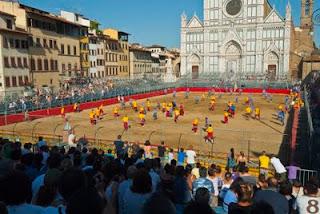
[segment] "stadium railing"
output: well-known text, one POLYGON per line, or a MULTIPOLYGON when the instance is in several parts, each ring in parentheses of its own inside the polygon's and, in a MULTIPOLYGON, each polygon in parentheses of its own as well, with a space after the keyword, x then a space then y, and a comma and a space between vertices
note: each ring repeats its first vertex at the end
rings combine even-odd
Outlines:
POLYGON ((302 183, 303 187, 310 179, 310 178, 314 177, 315 178, 319 178, 319 171, 313 170, 303 169, 299 169, 297 172, 297 180, 298 180, 302 183))

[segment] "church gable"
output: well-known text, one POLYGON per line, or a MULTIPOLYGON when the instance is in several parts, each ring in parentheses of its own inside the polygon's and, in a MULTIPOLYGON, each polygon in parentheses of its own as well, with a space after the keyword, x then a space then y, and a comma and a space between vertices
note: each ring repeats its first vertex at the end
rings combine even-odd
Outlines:
POLYGON ((266 17, 264 22, 267 23, 276 23, 283 22, 283 20, 279 14, 278 16, 278 13, 274 10, 272 11, 271 12, 267 17, 266 17))
POLYGON ((201 22, 197 16, 193 16, 187 25, 188 28, 199 28, 203 27, 202 23, 201 22))
POLYGON ((229 30, 229 31, 223 41, 223 44, 225 44, 229 42, 230 41, 235 41, 241 45, 245 42, 242 39, 234 29, 233 29, 229 30))

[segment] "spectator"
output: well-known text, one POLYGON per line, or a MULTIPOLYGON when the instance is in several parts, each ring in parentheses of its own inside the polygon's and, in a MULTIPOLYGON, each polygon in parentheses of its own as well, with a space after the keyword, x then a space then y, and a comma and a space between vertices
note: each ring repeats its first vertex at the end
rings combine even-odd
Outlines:
POLYGON ((236 203, 230 203, 229 206, 228 213, 230 214, 234 214, 243 213, 250 214, 252 209, 252 204, 253 190, 251 185, 246 183, 241 185, 240 186, 240 190, 238 196, 237 194, 238 200, 238 202, 236 203))
POLYGON ((207 178, 207 169, 205 167, 201 167, 199 170, 200 177, 193 182, 192 185, 192 192, 194 196, 198 188, 203 187, 207 188, 210 194, 211 197, 211 199, 214 193, 214 188, 212 182, 208 179, 207 178))
POLYGON ((186 204, 190 201, 191 201, 191 195, 189 187, 187 182, 187 178, 185 176, 185 170, 183 166, 178 166, 176 170, 176 176, 174 182, 174 188, 173 190, 175 194, 174 201, 176 208, 177 213, 182 213, 184 209, 186 204))
POLYGON ((40 187, 40 188, 35 199, 35 204, 44 207, 52 206, 56 207, 62 204, 62 200, 60 196, 59 198, 58 191, 58 184, 59 184, 62 173, 57 169, 50 169, 46 174, 44 180, 44 185, 40 187))
POLYGON ((119 134, 116 141, 114 141, 114 142, 116 153, 118 158, 122 156, 124 153, 124 143, 121 138, 123 137, 120 135, 119 134))
POLYGON ((215 214, 215 213, 211 207, 207 204, 202 204, 195 202, 190 202, 185 209, 183 213, 184 214, 215 214))
POLYGON ((287 180, 286 179, 286 174, 287 170, 286 169, 281 162, 280 159, 274 156, 275 157, 272 157, 270 161, 274 168, 276 172, 280 177, 281 181, 287 180))
MULTIPOLYGON (((60 154, 54 153, 47 159, 47 163, 46 167, 49 169, 58 169, 60 166, 61 162, 61 158, 60 154)), ((44 174, 41 174, 37 177, 36 177, 32 183, 32 192, 34 198, 37 194, 40 188, 44 183, 44 180, 46 173, 42 173, 44 174)))
POLYGON ((218 205, 219 188, 218 187, 219 179, 220 178, 216 177, 216 173, 214 168, 212 167, 211 166, 208 170, 208 179, 212 182, 214 190, 214 193, 212 198, 211 205, 213 207, 217 207, 218 205))
POLYGON ((279 193, 278 192, 278 183, 276 179, 272 177, 268 179, 268 188, 265 190, 260 190, 256 192, 254 198, 254 202, 259 202, 264 201, 266 202, 273 207, 275 214, 278 214, 289 213, 289 205, 287 200, 284 196, 279 193))
POLYGON ((137 171, 137 170, 136 166, 132 165, 133 166, 129 166, 127 170, 127 179, 121 182, 118 188, 118 196, 119 214, 122 214, 124 211, 123 203, 124 205, 123 200, 125 194, 129 189, 132 184, 132 180, 135 175, 135 174, 137 171))
POLYGON ((125 193, 123 200, 123 207, 124 205, 123 213, 126 214, 141 214, 143 210, 143 206, 146 201, 151 197, 152 189, 152 181, 150 176, 146 170, 144 169, 139 169, 133 179, 132 185, 130 189, 125 193))
POLYGON ((233 183, 232 174, 230 172, 226 172, 225 175, 222 185, 221 189, 219 193, 219 200, 220 198, 223 202, 223 200, 227 192, 230 188, 231 184, 233 183))
POLYGON ((39 170, 34 167, 33 165, 33 161, 34 157, 33 153, 25 153, 21 158, 21 164, 23 164, 23 170, 28 177, 29 177, 30 181, 32 181, 38 176, 39 170))
POLYGON ((144 145, 145 157, 146 158, 152 158, 151 149, 151 144, 149 140, 147 140, 144 145))
POLYGON ((243 184, 243 181, 241 177, 239 177, 230 185, 230 189, 228 190, 223 198, 223 210, 228 213, 229 205, 232 203, 236 203, 238 202, 237 195, 239 195, 240 189, 241 184, 243 184))
POLYGON ((304 187, 304 195, 297 198, 297 209, 300 214, 319 213, 320 211, 320 197, 318 196, 319 186, 315 183, 317 182, 308 181, 304 187))
POLYGON ((280 184, 279 193, 286 197, 287 201, 288 201, 289 209, 289 214, 290 214, 294 213, 295 205, 295 200, 297 200, 293 197, 292 192, 292 185, 289 181, 285 181, 280 184))
POLYGON ((259 156, 259 162, 260 174, 265 174, 263 175, 267 176, 269 172, 269 168, 270 158, 267 156, 265 150, 264 152, 263 150, 262 155, 259 156))
POLYGON ((231 148, 227 158, 227 168, 226 166, 227 171, 230 169, 234 169, 232 168, 236 167, 236 161, 234 152, 234 148, 231 148))
POLYGON ((47 146, 47 144, 44 140, 43 137, 40 136, 38 139, 38 143, 37 144, 38 148, 41 148, 43 146, 47 146))
POLYGON ((288 178, 291 182, 292 181, 297 179, 297 171, 300 170, 300 167, 297 167, 295 163, 290 164, 292 165, 286 167, 286 168, 288 171, 288 178))
POLYGON ((162 145, 158 146, 158 155, 161 161, 161 163, 164 163, 165 159, 165 156, 166 148, 164 144, 164 141, 161 141, 161 144, 162 145))
POLYGON ((249 174, 249 168, 247 166, 243 166, 245 167, 241 167, 239 170, 240 174, 240 176, 243 180, 245 183, 249 183, 250 185, 255 186, 257 182, 257 181, 256 177, 253 176, 249 174))
POLYGON ((190 146, 188 150, 186 150, 185 154, 186 152, 187 161, 186 159, 187 164, 192 165, 190 166, 195 167, 195 164, 196 152, 194 151, 192 146, 190 146))
POLYGON ((301 182, 297 180, 293 180, 292 182, 293 188, 292 186, 293 193, 292 193, 295 198, 297 198, 303 195, 304 193, 304 192, 301 182))
POLYGON ((274 211, 271 205, 263 201, 255 203, 254 203, 252 207, 251 214, 274 214, 274 211))
POLYGON ((32 144, 30 143, 25 143, 21 152, 22 156, 23 155, 31 153, 32 144))
POLYGON ((42 207, 29 204, 32 196, 31 183, 28 177, 23 172, 17 171, 11 171, 7 176, 3 177, 0 181, 0 201, 3 201, 7 205, 7 209, 9 214, 24 214, 28 213, 37 214, 42 214, 44 210, 42 207))
MULTIPOLYGON (((77 191, 77 193, 72 196, 69 200, 66 207, 66 213, 69 214, 89 214, 87 213, 94 214, 102 214, 104 209, 104 204, 103 200, 98 193, 96 189, 92 188, 82 188, 77 191)), ((109 207, 108 212, 108 213, 113 214, 115 214, 114 210, 110 210, 110 208, 109 207)))
POLYGON ((254 187, 254 192, 259 191, 257 190, 262 190, 267 189, 268 185, 266 178, 267 177, 263 174, 261 174, 258 176, 258 180, 257 183, 254 187))
POLYGON ((183 148, 180 148, 179 152, 178 153, 178 165, 184 165, 186 155, 183 148))
POLYGON ((197 189, 194 199, 195 197, 194 201, 200 204, 205 204, 210 205, 210 199, 211 195, 207 188, 203 187, 197 189))
POLYGON ((174 205, 169 199, 162 195, 156 194, 149 199, 149 201, 148 199, 144 205, 142 214, 151 214, 149 213, 156 214, 176 214, 176 210, 174 205))
POLYGON ((77 147, 76 141, 76 137, 74 133, 74 131, 72 128, 68 137, 68 144, 70 148, 73 147, 77 147))
POLYGON ((197 162, 195 167, 194 168, 192 166, 190 167, 193 168, 192 170, 191 172, 193 176, 194 175, 197 180, 200 176, 199 174, 199 170, 201 166, 202 165, 198 162, 197 162))
POLYGON ((241 151, 240 154, 237 159, 237 165, 238 169, 244 168, 246 166, 247 160, 244 154, 245 153, 241 151))
POLYGON ((171 162, 174 158, 174 153, 172 152, 174 152, 172 148, 171 148, 168 154, 168 163, 172 163, 171 162))

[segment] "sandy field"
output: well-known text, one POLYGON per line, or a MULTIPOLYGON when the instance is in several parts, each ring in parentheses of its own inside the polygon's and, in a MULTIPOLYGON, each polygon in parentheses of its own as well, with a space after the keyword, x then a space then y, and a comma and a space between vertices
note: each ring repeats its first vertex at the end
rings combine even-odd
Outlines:
MULTIPOLYGON (((112 142, 119 134, 123 135, 123 139, 132 142, 143 142, 149 139, 152 144, 158 144, 163 140, 167 146, 174 148, 182 147, 187 149, 191 144, 194 149, 203 152, 210 152, 227 153, 232 146, 238 154, 241 151, 255 155, 265 150, 270 154, 277 154, 283 139, 286 135, 284 128, 276 119, 276 112, 278 104, 284 102, 284 95, 273 95, 273 102, 268 102, 259 94, 252 95, 248 94, 237 95, 225 94, 220 95, 216 94, 217 101, 216 108, 214 112, 209 111, 209 104, 210 100, 206 94, 205 98, 200 100, 199 104, 194 103, 196 95, 201 98, 204 93, 190 93, 189 99, 185 99, 184 93, 178 93, 175 99, 178 106, 182 103, 185 107, 185 115, 175 123, 172 118, 166 118, 162 112, 158 110, 158 120, 152 120, 152 112, 148 112, 146 116, 146 123, 143 128, 139 123, 138 114, 130 108, 128 102, 126 109, 119 111, 120 115, 118 119, 113 117, 113 111, 114 105, 104 107, 105 116, 94 126, 89 123, 89 112, 92 110, 86 110, 79 113, 73 113, 67 114, 71 125, 74 128, 77 138, 84 136, 94 139, 96 134, 99 142, 112 142), (261 120, 247 119, 243 115, 246 107, 244 103, 247 96, 252 96, 255 105, 261 108, 261 120), (226 108, 228 101, 235 102, 236 96, 238 96, 238 103, 236 103, 236 117, 230 119, 228 124, 222 123, 224 109, 226 108), (202 129, 205 122, 205 117, 208 117, 214 128, 214 132, 216 137, 213 145, 204 142, 205 133, 202 129), (126 113, 129 117, 131 128, 125 133, 123 129, 122 118, 126 113), (200 130, 196 134, 191 131, 193 118, 199 118, 199 126, 200 130)), ((64 119, 59 116, 38 119, 30 122, 24 122, 13 125, 5 126, 0 128, 2 130, 12 131, 14 129, 17 136, 25 134, 31 134, 33 125, 36 125, 34 131, 35 135, 48 134, 53 134, 62 135, 64 119)), ((155 107, 158 102, 170 102, 174 100, 173 95, 169 95, 150 98, 151 103, 155 107)), ((138 106, 147 101, 145 100, 138 100, 138 106)))

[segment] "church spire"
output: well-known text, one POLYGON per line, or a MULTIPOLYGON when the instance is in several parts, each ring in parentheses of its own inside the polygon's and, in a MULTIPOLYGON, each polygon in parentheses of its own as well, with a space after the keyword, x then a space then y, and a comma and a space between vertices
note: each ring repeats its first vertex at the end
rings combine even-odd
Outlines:
POLYGON ((286 8, 286 21, 291 21, 292 17, 291 11, 292 12, 290 1, 288 1, 286 8))
POLYGON ((185 12, 184 11, 181 15, 181 27, 186 27, 187 25, 187 16, 185 12))

